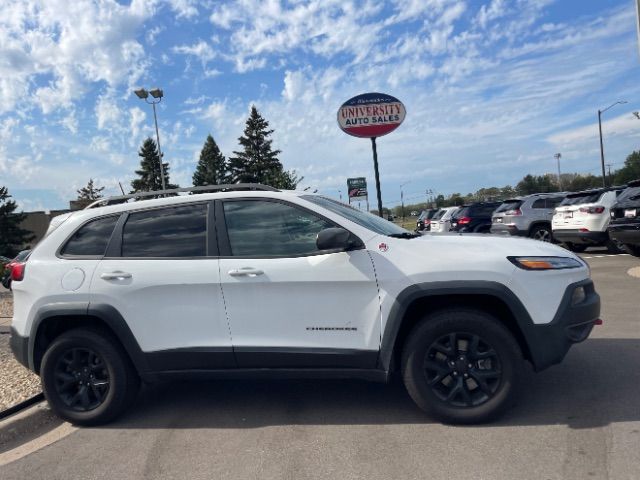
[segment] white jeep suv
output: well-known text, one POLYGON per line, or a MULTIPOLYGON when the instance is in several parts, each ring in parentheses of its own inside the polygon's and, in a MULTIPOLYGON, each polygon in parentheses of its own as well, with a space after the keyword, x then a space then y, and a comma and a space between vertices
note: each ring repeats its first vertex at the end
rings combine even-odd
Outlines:
POLYGON ((556 246, 528 240, 482 236, 422 236, 328 198, 303 192, 280 191, 257 185, 206 187, 215 193, 177 195, 194 189, 176 189, 172 196, 125 203, 131 196, 115 197, 56 220, 47 236, 36 246, 27 262, 13 267, 14 312, 11 343, 16 358, 41 376, 44 392, 53 410, 64 419, 83 425, 102 423, 117 417, 136 396, 140 382, 182 375, 352 378, 385 381, 399 371, 412 398, 423 409, 441 421, 464 423, 488 421, 504 411, 516 396, 525 359, 538 371, 561 361, 572 344, 584 340, 599 321, 600 303, 586 264, 570 252, 556 246))

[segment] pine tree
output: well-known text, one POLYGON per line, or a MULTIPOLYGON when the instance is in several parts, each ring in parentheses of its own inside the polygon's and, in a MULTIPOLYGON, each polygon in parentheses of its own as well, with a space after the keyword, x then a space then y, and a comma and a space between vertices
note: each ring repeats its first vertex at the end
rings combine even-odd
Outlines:
POLYGON ((91 177, 86 187, 77 190, 78 196, 78 200, 96 200, 103 197, 101 193, 105 187, 95 187, 94 182, 91 177))
POLYGON ((278 157, 280 150, 272 150, 272 141, 269 137, 275 131, 269 128, 269 123, 258 112, 255 106, 252 106, 250 115, 246 122, 244 135, 238 139, 243 151, 233 151, 235 157, 230 158, 229 167, 232 183, 260 183, 273 186, 277 188, 283 188, 299 182, 294 172, 284 172, 283 167, 278 157))
POLYGON ((193 186, 201 186, 223 184, 228 182, 228 168, 227 161, 213 138, 209 133, 201 151, 199 161, 193 176, 193 186))
MULTIPOLYGON (((160 159, 155 141, 151 138, 147 138, 144 142, 138 154, 141 158, 140 169, 134 172, 140 177, 131 182, 133 193, 145 191, 151 191, 162 190, 162 184, 160 170, 160 159)), ((166 189, 177 188, 179 186, 169 183, 169 167, 167 163, 163 163, 165 183, 166 189)))
POLYGON ((28 231, 19 227, 26 217, 25 213, 15 213, 17 206, 16 202, 12 200, 7 188, 3 186, 0 189, 0 256, 12 258, 22 249, 25 244, 33 240, 36 237, 28 231))

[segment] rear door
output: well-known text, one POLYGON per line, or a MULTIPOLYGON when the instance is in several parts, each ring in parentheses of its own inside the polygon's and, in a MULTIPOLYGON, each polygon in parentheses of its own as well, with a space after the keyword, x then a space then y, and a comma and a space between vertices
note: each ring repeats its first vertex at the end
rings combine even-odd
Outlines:
POLYGON ((144 352, 148 353, 149 366, 154 370, 202 369, 234 366, 230 336, 222 299, 215 236, 211 231, 213 214, 207 201, 160 208, 147 209, 125 213, 119 222, 106 256, 97 266, 91 285, 91 297, 92 309, 106 304, 115 307, 125 320, 144 352))
POLYGON ((380 305, 373 263, 366 249, 347 251, 319 251, 315 243, 319 231, 337 224, 300 206, 279 200, 254 198, 217 201, 216 215, 221 253, 220 265, 222 286, 237 362, 240 367, 335 367, 370 368, 375 367, 380 341, 380 305))

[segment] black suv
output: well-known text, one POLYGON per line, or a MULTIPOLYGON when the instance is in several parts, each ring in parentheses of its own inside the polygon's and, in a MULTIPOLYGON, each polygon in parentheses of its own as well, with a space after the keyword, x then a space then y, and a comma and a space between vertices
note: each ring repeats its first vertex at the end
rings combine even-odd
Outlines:
POLYGON ((478 202, 470 205, 461 207, 454 215, 452 219, 450 231, 465 233, 471 232, 476 233, 489 233, 492 223, 492 214, 501 204, 501 202, 478 202))
POLYGON ((422 230, 430 231, 430 221, 440 209, 429 209, 423 211, 420 215, 416 223, 416 231, 424 231, 422 230))
POLYGON ((629 253, 636 256, 640 256, 640 179, 629 183, 627 188, 619 195, 615 204, 611 207, 610 212, 611 218, 608 229, 610 238, 622 245, 625 250, 629 253))

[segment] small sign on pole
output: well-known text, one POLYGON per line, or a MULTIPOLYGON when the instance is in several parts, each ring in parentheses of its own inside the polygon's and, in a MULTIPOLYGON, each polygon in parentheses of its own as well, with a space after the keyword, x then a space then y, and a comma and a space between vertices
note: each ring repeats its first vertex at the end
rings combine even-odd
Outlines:
POLYGON ((406 115, 406 110, 403 104, 396 98, 386 94, 373 92, 359 95, 350 99, 339 108, 337 118, 340 128, 347 134, 358 137, 371 139, 372 146, 379 217, 383 216, 378 164, 376 138, 387 134, 393 131, 403 122, 406 115))
POLYGON ((359 199, 363 197, 368 197, 366 181, 366 177, 358 177, 354 178, 347 178, 347 187, 349 202, 350 204, 352 199, 359 199))

